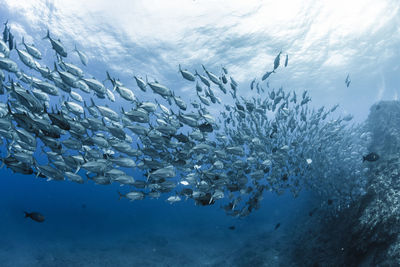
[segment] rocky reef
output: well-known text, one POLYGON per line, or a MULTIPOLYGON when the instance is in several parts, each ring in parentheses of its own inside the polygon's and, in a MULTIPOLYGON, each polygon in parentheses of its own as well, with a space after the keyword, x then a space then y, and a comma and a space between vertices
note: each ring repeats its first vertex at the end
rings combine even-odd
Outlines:
POLYGON ((367 121, 367 128, 372 134, 371 144, 369 146, 369 150, 377 153, 381 157, 378 161, 368 164, 370 169, 368 176, 367 193, 356 206, 354 221, 351 231, 350 248, 346 256, 348 262, 359 265, 370 266, 398 266, 400 262, 400 179, 400 101, 382 101, 372 106, 367 121))
POLYGON ((379 160, 372 162, 365 161, 365 167, 368 168, 367 175, 366 193, 358 200, 332 215, 332 211, 326 210, 319 212, 318 216, 311 217, 305 222, 306 226, 293 244, 293 262, 306 266, 400 266, 400 136, 400 101, 382 101, 372 106, 367 120, 364 127, 371 136, 371 140, 367 150, 379 154, 379 160))

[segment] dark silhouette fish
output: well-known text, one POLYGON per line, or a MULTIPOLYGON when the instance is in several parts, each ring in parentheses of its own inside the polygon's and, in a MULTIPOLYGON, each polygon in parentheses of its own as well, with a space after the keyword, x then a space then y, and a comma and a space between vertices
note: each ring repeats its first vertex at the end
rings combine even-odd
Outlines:
POLYGON ((274 71, 269 71, 265 73, 262 77, 262 81, 266 80, 274 71))
POLYGON ((279 53, 276 57, 274 61, 274 71, 279 67, 280 63, 280 56, 282 52, 279 52, 279 53))
POLYGON ((213 132, 213 128, 211 124, 209 123, 204 123, 198 126, 198 127, 201 132, 213 132))
POLYGON ((313 214, 317 211, 317 208, 315 208, 309 212, 309 215, 310 217, 314 215, 313 214))
POLYGON ((235 226, 229 226, 228 229, 231 230, 235 230, 235 226))
POLYGON ((185 135, 181 133, 177 135, 172 135, 180 142, 185 143, 189 142, 189 138, 185 135))
POLYGON ((369 153, 368 155, 364 156, 363 157, 363 162, 366 161, 373 162, 378 160, 379 159, 379 155, 373 152, 369 153))
POLYGON ((277 230, 280 226, 282 224, 278 223, 277 223, 274 229, 275 230, 277 230))
POLYGON ((29 218, 28 217, 37 222, 41 222, 40 223, 45 221, 45 217, 41 214, 37 212, 33 212, 29 213, 30 212, 24 212, 25 214, 25 218, 29 218))
POLYGON ((345 81, 346 87, 348 88, 351 82, 349 74, 348 74, 345 81))

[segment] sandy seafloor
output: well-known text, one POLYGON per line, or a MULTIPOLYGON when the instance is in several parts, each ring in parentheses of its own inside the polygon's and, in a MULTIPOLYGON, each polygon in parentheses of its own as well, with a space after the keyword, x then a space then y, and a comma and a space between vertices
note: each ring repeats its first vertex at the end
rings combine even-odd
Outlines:
POLYGON ((71 182, 47 182, 43 179, 11 173, 9 170, 2 169, 0 183, 0 212, 1 216, 0 239, 0 266, 184 266, 281 266, 288 263, 286 254, 290 248, 291 233, 298 225, 298 221, 307 216, 307 197, 294 198, 288 193, 278 197, 272 194, 266 195, 259 210, 242 219, 227 216, 217 203, 214 207, 203 207, 195 206, 192 200, 171 205, 161 199, 130 202, 125 199, 119 201, 117 190, 127 191, 127 189, 116 185, 106 186, 96 185, 90 182, 82 186, 71 182), (38 211, 46 217, 46 222, 40 223, 24 218, 23 210, 38 211), (276 223, 281 223, 281 227, 274 231, 276 223), (230 230, 228 226, 235 226, 235 230, 230 230))

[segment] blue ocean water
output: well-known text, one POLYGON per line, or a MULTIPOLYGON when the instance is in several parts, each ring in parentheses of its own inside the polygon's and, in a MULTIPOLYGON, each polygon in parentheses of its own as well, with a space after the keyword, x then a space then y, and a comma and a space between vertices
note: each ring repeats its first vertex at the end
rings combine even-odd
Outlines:
POLYGON ((277 198, 273 193, 265 194, 262 207, 252 215, 241 219, 226 215, 218 206, 197 207, 192 200, 171 205, 162 199, 131 202, 124 200, 119 201, 117 195, 120 186, 116 185, 104 186, 87 183, 82 185, 69 182, 47 182, 43 179, 15 174, 3 169, 1 183, 1 202, 0 209, 2 217, 0 258, 3 266, 182 266, 242 266, 266 264, 273 266, 281 263, 290 244, 289 234, 295 229, 299 220, 307 219, 309 200, 305 195, 295 199, 288 193, 277 198), (40 224, 24 218, 23 211, 39 211, 46 216, 46 221, 40 224), (282 225, 278 230, 273 230, 278 222, 282 225), (230 230, 229 226, 234 226, 235 230, 230 230))
MULTIPOLYGON (((178 1, 168 4, 161 1, 118 1, 112 4, 106 1, 72 2, 68 4, 59 1, 0 1, 0 21, 7 21, 18 43, 23 36, 30 42, 34 42, 44 55, 44 59, 51 67, 54 53, 47 40, 41 40, 48 29, 65 44, 77 65, 80 59, 71 51, 75 45, 89 56, 89 63, 84 72, 103 80, 107 70, 129 86, 134 86, 133 75, 148 76, 172 86, 187 103, 196 92, 178 75, 178 63, 189 69, 201 69, 201 64, 214 69, 226 66, 239 83, 239 94, 248 97, 255 93, 247 88, 254 77, 259 77, 272 65, 274 58, 281 50, 289 55, 289 65, 270 79, 271 86, 294 89, 301 93, 306 88, 312 97, 312 107, 340 105, 340 115, 354 114, 354 122, 362 122, 367 118, 370 106, 379 100, 398 100, 400 34, 398 30, 399 4, 394 1, 323 4, 318 1, 289 1, 279 4, 268 1, 251 1, 244 5, 238 1, 221 4, 213 1, 178 1), (349 73, 352 83, 347 88, 344 82, 349 73)), ((126 199, 118 200, 118 191, 127 192, 126 186, 115 184, 104 186, 89 182, 78 184, 68 181, 49 181, 30 175, 21 175, 3 167, 0 171, 0 266, 291 266, 292 260, 293 238, 315 218, 308 214, 326 204, 312 192, 305 189, 295 199, 289 191, 279 196, 272 192, 264 192, 261 208, 242 219, 226 215, 220 204, 198 207, 191 199, 172 204, 165 201, 166 197, 131 202, 126 199), (38 211, 46 217, 45 223, 40 223, 24 218, 24 211, 38 211)), ((109 105, 115 109, 128 104, 118 101, 109 105)), ((146 98, 148 93, 136 90, 137 97, 146 98)), ((44 155, 37 152, 36 157, 39 162, 44 159, 44 155)), ((221 110, 210 108, 212 114, 218 114, 221 110)), ((3 158, 7 153, 3 145, 1 153, 3 158)), ((17 60, 18 56, 14 52, 10 57, 17 60)), ((130 172, 136 177, 138 173, 130 172)))

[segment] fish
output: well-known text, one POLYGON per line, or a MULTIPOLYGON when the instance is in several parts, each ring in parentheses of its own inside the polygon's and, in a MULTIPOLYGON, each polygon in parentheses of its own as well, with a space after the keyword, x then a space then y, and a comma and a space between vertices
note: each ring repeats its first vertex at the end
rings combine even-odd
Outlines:
POLYGON ((45 217, 41 214, 37 212, 26 212, 25 210, 24 214, 25 212, 25 218, 29 218, 37 222, 41 223, 45 221, 45 217))
POLYGON ((34 45, 30 45, 26 43, 25 44, 24 37, 22 37, 22 43, 25 47, 26 51, 33 57, 40 60, 41 58, 42 60, 42 55, 39 49, 37 49, 34 45))
POLYGON ((38 64, 28 52, 21 50, 19 50, 16 46, 15 48, 18 53, 20 60, 27 66, 32 69, 36 69, 38 64))
POLYGON ((274 62, 274 71, 279 67, 280 63, 280 56, 282 52, 283 51, 279 52, 277 56, 275 57, 274 62))
POLYGON ((364 156, 363 157, 362 161, 364 162, 366 161, 373 162, 379 160, 380 156, 374 152, 372 152, 364 156))
POLYGON ((171 204, 181 201, 181 198, 178 196, 172 196, 168 197, 166 201, 170 203, 171 204))
POLYGON ((193 81, 191 82, 195 81, 195 77, 194 74, 193 74, 186 70, 182 70, 181 67, 181 66, 179 63, 179 71, 184 79, 188 80, 189 81, 193 81))
POLYGON ((85 66, 87 66, 88 62, 88 58, 87 55, 82 52, 78 50, 76 45, 75 43, 75 48, 74 46, 73 52, 76 52, 78 55, 82 64, 85 66))
POLYGON ((196 71, 198 70, 195 70, 195 75, 199 77, 203 84, 207 86, 208 87, 212 86, 211 85, 210 83, 205 76, 201 75, 196 71))
POLYGON ((17 73, 19 71, 19 67, 18 67, 17 63, 12 60, 8 58, 1 58, 0 56, 0 69, 2 69, 9 72, 17 73))
POLYGON ((213 128, 211 124, 209 123, 203 123, 201 124, 197 127, 201 130, 199 131, 205 132, 209 132, 209 133, 213 132, 213 128))
POLYGON ((276 230, 280 227, 281 223, 277 223, 275 226, 274 230, 276 230))
POLYGON ((153 91, 153 92, 158 94, 164 97, 168 97, 172 96, 172 93, 170 89, 165 86, 155 82, 150 82, 152 83, 147 83, 153 91))
POLYGON ((144 199, 145 195, 143 192, 139 191, 132 191, 125 194, 121 194, 123 193, 118 192, 119 196, 119 199, 123 198, 127 198, 128 199, 131 201, 137 200, 141 200, 144 199))
POLYGON ((287 67, 288 63, 288 54, 286 54, 284 66, 287 67))
POLYGON ((135 79, 138 86, 143 92, 146 92, 146 85, 147 85, 145 81, 142 81, 144 80, 136 76, 134 76, 134 80, 135 79))
POLYGON ((45 39, 49 39, 51 43, 52 47, 56 52, 58 54, 62 57, 67 57, 68 54, 67 54, 66 50, 63 45, 59 40, 54 40, 54 39, 50 37, 50 32, 51 31, 47 30, 47 33, 45 37, 42 38, 45 39))
POLYGON ((214 74, 210 72, 206 69, 204 65, 202 65, 203 70, 207 73, 206 74, 208 77, 214 84, 219 85, 220 83, 220 81, 218 77, 214 74))
POLYGON ((8 22, 8 19, 4 24, 4 29, 2 35, 3 33, 3 42, 6 43, 8 42, 10 28, 7 26, 8 22))
POLYGON ((345 80, 346 87, 348 88, 351 82, 349 74, 348 74, 345 80))
MULTIPOLYGON (((223 67, 220 75, 213 74, 203 63, 204 75, 183 70, 180 64, 178 76, 187 81, 194 82, 192 95, 195 100, 180 94, 179 90, 167 86, 168 81, 150 81, 134 75, 132 81, 123 81, 106 71, 106 80, 90 75, 69 60, 67 49, 62 43, 51 38, 49 31, 46 37, 56 52, 51 63, 44 57, 40 63, 36 62, 39 49, 22 41, 26 50, 17 48, 11 51, 6 43, 0 41, 0 51, 4 57, 0 57, 0 87, 4 94, 4 102, 0 104, 0 133, 5 154, 0 163, 14 172, 44 178, 48 181, 71 181, 78 184, 93 183, 103 185, 118 184, 129 190, 124 193, 118 192, 119 198, 126 198, 130 201, 161 197, 171 204, 186 199, 193 199, 195 205, 206 206, 223 203, 222 208, 229 216, 244 217, 260 208, 265 190, 279 195, 288 190, 296 197, 304 187, 317 191, 333 209, 349 203, 345 201, 336 201, 340 194, 358 195, 350 188, 356 188, 358 181, 362 181, 365 167, 359 158, 368 146, 363 140, 371 135, 358 126, 349 126, 353 115, 338 116, 337 107, 315 107, 308 92, 304 91, 301 96, 285 88, 269 88, 269 80, 280 64, 280 52, 274 62, 274 69, 264 74, 263 80, 268 79, 267 85, 268 91, 254 78, 249 85, 250 90, 246 93, 239 89, 239 82, 223 67), (326 177, 339 177, 341 190, 329 187, 332 180, 326 177), (40 164, 36 161, 37 153, 43 153, 44 157, 40 164), (130 176, 126 167, 135 173, 135 177, 130 176), (54 71, 47 67, 55 62, 54 71), (351 165, 352 172, 344 171, 351 165), (222 104, 221 92, 225 94, 222 104), (320 187, 332 189, 322 191, 320 187), (153 93, 147 91, 148 86, 153 93)), ((81 64, 86 65, 87 61, 81 59, 81 64)))
POLYGON ((63 61, 62 58, 59 58, 59 60, 58 64, 66 71, 75 76, 79 78, 82 78, 84 76, 84 72, 77 66, 73 64, 69 63, 63 61))
POLYGON ((7 44, 1 40, 0 41, 0 52, 3 56, 4 54, 4 57, 8 58, 10 53, 10 50, 7 44))
POLYGON ((254 86, 256 79, 253 79, 251 83, 250 88, 252 91, 254 88, 254 86))
POLYGON ((318 209, 319 208, 314 208, 314 209, 310 211, 308 215, 311 217, 312 215, 313 217, 313 215, 318 209))
POLYGON ((221 79, 223 83, 223 84, 227 84, 228 80, 227 82, 227 79, 225 75, 222 75, 221 79))
POLYGON ((267 71, 262 77, 262 81, 266 80, 273 72, 274 71, 267 71))
POLYGON ((189 138, 185 135, 181 133, 180 134, 174 135, 173 136, 180 142, 185 143, 189 142, 189 138))

